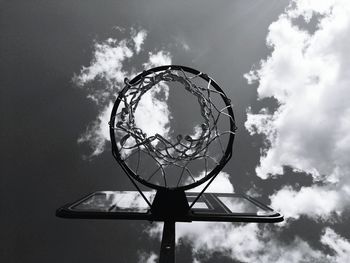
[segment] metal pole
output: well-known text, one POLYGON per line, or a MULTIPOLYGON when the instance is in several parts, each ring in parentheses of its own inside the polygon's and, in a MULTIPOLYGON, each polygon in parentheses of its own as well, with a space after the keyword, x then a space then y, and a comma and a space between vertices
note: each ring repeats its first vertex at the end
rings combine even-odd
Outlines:
POLYGON ((160 254, 159 263, 175 263, 175 221, 164 221, 163 232, 161 246, 160 254))

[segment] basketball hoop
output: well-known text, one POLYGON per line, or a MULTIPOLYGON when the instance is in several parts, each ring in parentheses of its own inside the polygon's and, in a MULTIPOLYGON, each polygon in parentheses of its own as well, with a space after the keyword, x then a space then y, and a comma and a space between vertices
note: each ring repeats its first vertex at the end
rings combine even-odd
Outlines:
MULTIPOLYGON (((117 98, 111 113, 110 126, 110 133, 113 155, 124 170, 129 176, 146 186, 156 189, 176 189, 187 190, 195 187, 207 181, 218 174, 231 157, 236 127, 232 107, 230 101, 214 80, 207 75, 191 68, 171 65, 154 68, 143 72, 130 80, 125 80, 126 85, 117 98), (195 125, 196 134, 180 134, 173 138, 168 138, 158 134, 148 136, 141 128, 136 125, 135 113, 143 96, 152 89, 166 86, 172 82, 177 82, 188 95, 195 96, 199 104, 202 122, 195 125), (141 167, 142 160, 145 156, 154 163, 154 169, 146 175, 141 167), (201 164, 202 173, 193 170, 193 162, 201 164), (225 121, 227 130, 220 130, 218 125, 225 121), (211 149, 216 148, 217 152, 213 157, 211 149), (169 170, 176 170, 179 174, 175 174, 169 170), (216 105, 219 98, 222 105, 216 105), (158 175, 161 180, 153 180, 158 175), (170 177, 178 176, 176 179, 170 177)), ((150 161, 146 165, 150 167, 150 161)))
MULTIPOLYGON (((119 93, 112 110, 109 124, 112 149, 112 154, 138 191, 100 191, 92 193, 75 202, 65 205, 57 210, 56 215, 65 218, 98 219, 119 219, 160 221, 164 222, 163 233, 159 262, 175 263, 175 222, 207 221, 271 223, 283 221, 283 216, 257 200, 242 193, 203 193, 231 158, 236 127, 233 111, 230 100, 214 80, 206 74, 189 67, 174 65, 153 68, 143 72, 130 80, 125 79, 125 86, 119 93), (199 106, 199 120, 194 121, 190 131, 183 133, 148 134, 137 122, 136 111, 142 103, 142 99, 149 94, 158 95, 161 91, 180 88, 186 95, 194 96, 199 106), (205 183, 201 192, 184 192, 205 183), (157 191, 141 191, 138 182, 157 191)), ((194 113, 187 111, 188 115, 194 113)))

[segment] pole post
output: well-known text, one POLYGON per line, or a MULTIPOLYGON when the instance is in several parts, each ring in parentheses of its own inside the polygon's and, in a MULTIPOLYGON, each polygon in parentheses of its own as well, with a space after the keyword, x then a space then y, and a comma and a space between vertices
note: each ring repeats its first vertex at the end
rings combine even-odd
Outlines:
POLYGON ((175 221, 164 221, 163 232, 162 237, 160 254, 159 263, 175 263, 175 221))

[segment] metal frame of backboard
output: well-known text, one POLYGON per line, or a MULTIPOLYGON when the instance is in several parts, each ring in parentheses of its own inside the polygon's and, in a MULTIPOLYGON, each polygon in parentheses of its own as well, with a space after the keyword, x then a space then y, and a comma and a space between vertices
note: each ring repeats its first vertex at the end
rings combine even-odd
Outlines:
MULTIPOLYGON (((203 209, 199 208, 191 208, 186 215, 177 218, 173 218, 174 221, 181 222, 204 221, 237 222, 275 223, 283 221, 283 216, 269 207, 263 204, 257 200, 244 194, 234 193, 235 194, 221 193, 203 193, 199 202, 199 203, 204 202, 208 208, 203 209), (264 213, 242 213, 231 211, 229 207, 219 197, 231 197, 240 198, 259 208, 264 213)), ((56 211, 56 216, 64 218, 91 219, 119 219, 136 220, 159 221, 165 221, 164 218, 153 214, 150 208, 139 212, 131 211, 127 209, 123 211, 113 211, 113 209, 108 209, 104 211, 97 209, 82 209, 76 208, 85 201, 90 199, 94 196, 101 194, 112 193, 108 191, 99 191, 90 194, 72 203, 67 204, 63 206, 56 211)), ((188 192, 186 195, 189 203, 191 198, 195 198, 198 193, 192 192, 188 192)))

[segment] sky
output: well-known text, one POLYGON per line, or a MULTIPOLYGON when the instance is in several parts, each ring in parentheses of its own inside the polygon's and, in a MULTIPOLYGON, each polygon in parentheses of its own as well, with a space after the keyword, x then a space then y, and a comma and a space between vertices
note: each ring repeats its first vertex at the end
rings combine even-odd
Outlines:
MULTIPOLYGON (((0 65, 1 157, 0 197, 1 217, 0 260, 7 262, 157 262, 162 225, 158 223, 96 220, 66 220, 55 217, 55 210, 62 205, 97 190, 134 190, 111 154, 108 127, 108 121, 113 101, 125 78, 154 66, 168 64, 186 65, 207 73, 217 81, 232 102, 238 127, 233 156, 216 180, 211 191, 245 192, 284 214, 285 221, 279 224, 177 223, 177 262, 350 262, 349 206, 350 192, 350 123, 349 88, 350 80, 348 47, 350 42, 350 4, 346 0, 200 1, 81 1, 0 1, 0 65)), ((150 103, 154 98, 145 101, 139 125, 151 132, 166 134, 169 130, 169 121, 176 113, 176 103, 150 103)))

